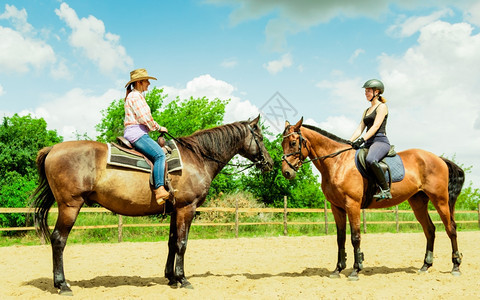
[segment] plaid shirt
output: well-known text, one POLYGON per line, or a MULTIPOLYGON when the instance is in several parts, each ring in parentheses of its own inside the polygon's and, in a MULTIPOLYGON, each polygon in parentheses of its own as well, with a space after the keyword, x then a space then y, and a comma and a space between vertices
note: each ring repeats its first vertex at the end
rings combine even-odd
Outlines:
POLYGON ((147 103, 144 97, 140 92, 134 90, 130 92, 125 100, 124 109, 125 107, 125 113, 124 126, 126 127, 130 125, 143 125, 147 126, 150 131, 159 130, 160 126, 152 117, 150 108, 147 103))

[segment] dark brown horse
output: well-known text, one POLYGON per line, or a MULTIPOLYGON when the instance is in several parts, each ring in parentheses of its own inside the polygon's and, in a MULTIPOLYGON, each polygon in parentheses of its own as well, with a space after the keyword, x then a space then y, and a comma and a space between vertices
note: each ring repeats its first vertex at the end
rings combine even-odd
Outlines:
MULTIPOLYGON (((37 159, 40 176, 40 184, 32 197, 35 210, 35 218, 41 233, 52 242, 54 286, 60 289, 60 293, 72 293, 65 279, 63 267, 63 253, 69 233, 73 226, 81 208, 85 204, 96 203, 118 214, 130 216, 143 216, 163 213, 166 204, 158 205, 150 185, 148 173, 107 165, 107 144, 90 141, 73 141, 62 143, 40 150, 37 159), (47 223, 48 211, 56 200, 58 207, 58 218, 51 236, 47 223)), ((184 274, 184 256, 186 249, 189 230, 197 208, 205 201, 212 180, 235 155, 239 154, 249 159, 264 171, 272 170, 273 162, 263 143, 263 135, 258 125, 259 115, 254 121, 237 122, 198 132, 190 136, 179 139, 178 147, 184 164, 183 170, 170 174, 171 183, 175 191, 174 195, 175 201, 172 208, 168 246, 169 250, 165 270, 165 276, 169 281, 169 285, 180 283, 182 287, 191 287, 184 274)))
MULTIPOLYGON (((340 273, 346 266, 345 242, 346 238, 346 217, 348 216, 351 232, 351 239, 354 249, 354 260, 353 271, 349 276, 349 280, 358 280, 358 273, 363 267, 363 254, 360 249, 361 236, 360 231, 360 219, 362 202, 367 186, 367 182, 356 168, 354 160, 355 152, 346 140, 337 137, 327 132, 309 125, 302 125, 303 117, 296 125, 290 125, 287 121, 283 136, 282 146, 284 153, 282 168, 283 176, 291 180, 308 156, 321 173, 322 181, 321 186, 326 199, 330 202, 337 229, 338 259, 336 267, 330 277, 338 278, 340 273)), ((453 275, 460 275, 459 267, 462 255, 458 252, 456 225, 454 218, 454 205, 464 183, 464 173, 462 169, 452 162, 426 151, 418 149, 411 149, 397 153, 403 161, 406 172, 404 179, 399 182, 393 183, 391 189, 393 198, 379 202, 373 201, 367 208, 383 208, 393 206, 407 200, 411 206, 417 219, 424 231, 427 241, 424 263, 419 272, 426 272, 433 262, 433 254, 435 234, 435 227, 428 213, 428 201, 432 202, 439 214, 451 241, 452 249, 453 275)))

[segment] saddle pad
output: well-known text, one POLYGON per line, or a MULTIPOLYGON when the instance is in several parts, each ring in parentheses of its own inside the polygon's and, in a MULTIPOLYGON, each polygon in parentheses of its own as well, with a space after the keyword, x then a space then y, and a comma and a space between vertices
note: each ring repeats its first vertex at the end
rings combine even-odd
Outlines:
MULTIPOLYGON (((403 162, 398 154, 392 157, 388 156, 384 158, 381 162, 388 165, 391 173, 392 182, 398 182, 404 179, 405 172, 403 162)), ((355 152, 355 163, 357 168, 364 178, 369 178, 366 171, 359 161, 358 156, 360 149, 355 152)), ((387 183, 389 181, 389 176, 388 171, 385 175, 387 183)))
MULTIPOLYGON (((147 163, 143 157, 124 151, 114 146, 107 142, 108 149, 108 153, 107 164, 138 170, 150 173, 151 171, 151 166, 147 163)), ((168 173, 176 171, 183 169, 183 163, 181 159, 181 155, 174 140, 168 140, 166 142, 164 150, 166 149, 165 153, 166 157, 166 161, 168 166, 168 173)))

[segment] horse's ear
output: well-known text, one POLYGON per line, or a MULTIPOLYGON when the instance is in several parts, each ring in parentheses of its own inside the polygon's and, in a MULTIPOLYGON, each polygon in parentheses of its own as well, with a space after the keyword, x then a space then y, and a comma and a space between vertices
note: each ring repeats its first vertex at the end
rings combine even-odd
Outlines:
POLYGON ((251 127, 255 127, 257 124, 260 118, 260 113, 254 120, 250 121, 250 125, 251 127))
POLYGON ((285 123, 285 127, 289 126, 290 124, 288 120, 286 120, 285 123))
POLYGON ((294 125, 296 126, 294 126, 296 131, 298 131, 302 125, 303 123, 303 115, 300 120, 294 125))

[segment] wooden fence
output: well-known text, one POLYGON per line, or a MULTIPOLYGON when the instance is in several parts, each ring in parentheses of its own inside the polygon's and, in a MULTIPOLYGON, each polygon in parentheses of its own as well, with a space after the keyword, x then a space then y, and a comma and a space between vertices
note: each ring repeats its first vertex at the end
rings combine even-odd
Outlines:
MULTIPOLYGON (((325 229, 325 234, 328 234, 328 225, 335 223, 328 220, 328 214, 332 211, 326 208, 326 202, 323 209, 287 208, 287 196, 284 199, 284 208, 239 208, 237 204, 235 208, 217 207, 201 207, 197 208, 196 212, 226 212, 235 214, 235 223, 215 223, 193 222, 191 226, 234 226, 235 230, 235 237, 238 237, 238 232, 239 226, 266 225, 283 225, 283 234, 288 236, 288 225, 324 225, 325 229), (266 222, 239 222, 239 213, 283 213, 283 222, 278 221, 266 222), (324 221, 320 222, 300 222, 288 221, 287 217, 288 213, 324 213, 324 221)), ((397 205, 394 209, 384 210, 386 209, 374 209, 362 210, 362 224, 363 232, 367 234, 367 224, 396 224, 396 232, 400 232, 400 224, 406 224, 419 223, 416 221, 403 221, 399 220, 399 213, 407 213, 411 214, 412 210, 399 210, 397 205), (371 221, 367 222, 366 215, 366 211, 371 212, 380 213, 395 214, 395 221, 371 221)), ((74 226, 73 229, 89 229, 112 228, 118 228, 118 241, 121 242, 123 238, 123 228, 128 227, 168 227, 170 223, 136 224, 123 224, 123 219, 122 215, 118 215, 118 224, 112 225, 80 226, 74 226)), ((455 214, 473 213, 478 214, 478 220, 456 220, 456 223, 477 223, 480 229, 480 202, 477 211, 455 211, 455 214)), ((0 213, 30 213, 33 211, 28 208, 0 208, 0 213)), ((8 227, 0 228, 0 231, 24 231, 35 230, 34 226, 29 227, 8 227)), ((112 212, 104 208, 82 208, 81 212, 90 213, 99 213, 112 212)), ((50 213, 58 213, 58 208, 51 208, 50 213)), ((433 223, 442 224, 442 221, 433 221, 433 223)), ((435 211, 429 211, 429 213, 438 213, 435 211)))

